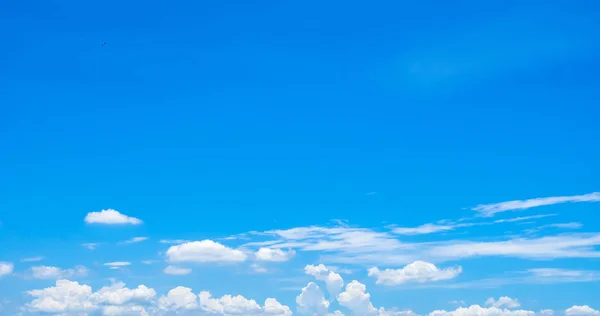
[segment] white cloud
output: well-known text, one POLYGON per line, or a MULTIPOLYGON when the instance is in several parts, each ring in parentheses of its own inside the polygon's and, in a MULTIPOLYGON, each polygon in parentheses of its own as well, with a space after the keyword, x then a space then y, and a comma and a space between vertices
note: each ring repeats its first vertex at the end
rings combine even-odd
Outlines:
POLYGON ((444 259, 453 259, 480 256, 506 256, 526 258, 593 258, 600 257, 600 252, 596 250, 592 247, 600 244, 600 234, 572 234, 568 235, 553 236, 527 239, 528 238, 518 238, 505 241, 485 242, 457 241, 448 242, 444 244, 440 244, 427 250, 428 256, 444 259))
POLYGON ((501 297, 497 300, 491 297, 487 299, 485 304, 488 306, 491 306, 499 308, 505 307, 506 308, 510 308, 510 309, 519 307, 520 305, 519 301, 506 296, 502 296, 504 297, 501 297))
POLYGON ((517 310, 501 309, 496 307, 492 307, 486 308, 479 305, 472 305, 468 307, 460 307, 453 311, 437 310, 432 312, 427 315, 432 316, 533 316, 536 314, 532 311, 522 310, 517 310))
POLYGON ((254 263, 250 265, 250 266, 254 272, 259 273, 265 273, 269 272, 268 269, 262 266, 255 263, 254 263))
POLYGON ((88 213, 84 219, 86 223, 91 224, 127 224, 138 225, 143 223, 140 219, 134 217, 130 217, 119 212, 113 209, 108 209, 97 212, 92 212, 88 213))
POLYGON ((87 276, 89 270, 84 266, 79 265, 71 269, 62 269, 57 267, 51 266, 35 266, 31 268, 31 277, 38 279, 55 279, 74 278, 87 276))
POLYGON ((165 244, 181 244, 189 242, 191 242, 190 240, 178 239, 173 240, 169 239, 162 239, 158 241, 160 242, 158 243, 165 244))
POLYGON ((600 315, 600 311, 594 309, 587 305, 582 305, 584 306, 573 306, 565 310, 565 315, 570 316, 595 316, 600 315))
POLYGON ((338 295, 338 300, 339 304, 347 308, 352 311, 354 315, 375 315, 378 311, 374 307, 370 299, 370 294, 366 292, 366 286, 355 280, 347 284, 345 291, 338 295))
POLYGON ((103 307, 102 312, 104 316, 148 316, 149 314, 143 306, 138 305, 124 306, 120 306, 111 305, 103 307))
POLYGON ((44 257, 42 256, 36 256, 38 257, 34 257, 24 258, 19 261, 24 263, 29 262, 36 262, 44 260, 44 257))
POLYGON ((143 260, 142 263, 146 265, 150 265, 155 263, 159 261, 156 260, 143 260))
POLYGON ((420 283, 452 279, 458 276, 462 272, 462 268, 460 266, 452 268, 440 269, 431 263, 420 261, 416 261, 400 269, 386 269, 382 271, 375 267, 368 270, 368 275, 376 278, 376 283, 386 285, 397 285, 409 282, 415 282, 420 283))
POLYGON ((554 197, 538 198, 523 200, 518 200, 489 204, 480 204, 473 208, 473 210, 478 212, 483 216, 492 216, 495 214, 508 211, 521 210, 542 206, 571 202, 569 203, 586 202, 596 202, 600 201, 600 191, 587 194, 574 196, 562 196, 554 197))
POLYGON ((324 315, 327 311, 330 304, 328 300, 326 300, 323 293, 317 284, 310 282, 307 286, 303 288, 301 294, 296 297, 296 302, 298 311, 300 314, 317 315, 324 315))
POLYGON ((82 246, 89 249, 90 250, 95 250, 96 248, 100 243, 86 243, 82 244, 82 246))
POLYGON ((139 285, 137 288, 133 289, 126 288, 124 283, 118 282, 109 286, 105 286, 96 292, 90 295, 90 301, 96 304, 121 305, 133 302, 140 303, 138 302, 150 301, 156 297, 156 293, 154 289, 146 287, 145 285, 139 285))
POLYGON ((554 315, 554 311, 550 309, 542 309, 544 310, 540 310, 539 315, 546 316, 552 316, 554 315))
POLYGON ((113 267, 117 267, 115 268, 121 267, 128 266, 132 264, 129 262, 106 262, 108 263, 104 263, 104 266, 113 267))
POLYGON ((163 310, 192 310, 198 308, 198 303, 197 296, 193 293, 191 289, 183 286, 179 286, 167 292, 167 296, 164 296, 159 299, 159 308, 163 310))
POLYGON ((454 225, 440 225, 429 223, 416 227, 398 227, 391 229, 394 233, 402 235, 416 235, 427 234, 445 231, 449 231, 453 230, 458 226, 454 225))
POLYGON ((305 273, 314 277, 318 280, 325 282, 331 300, 335 299, 342 289, 344 284, 342 277, 338 274, 330 270, 322 264, 317 265, 319 266, 311 265, 305 265, 305 273))
POLYGON ((33 313, 38 312, 59 314, 57 313, 90 313, 98 307, 89 299, 92 294, 92 288, 87 285, 81 285, 77 282, 73 282, 68 280, 57 280, 55 286, 39 290, 33 290, 26 293, 35 298, 24 306, 28 311, 33 313))
POLYGON ((260 261, 283 262, 290 260, 295 254, 295 250, 284 251, 280 249, 261 247, 255 254, 256 260, 260 261))
POLYGON ((290 316, 293 314, 292 313, 289 307, 278 302, 276 299, 272 298, 267 298, 265 301, 263 310, 265 315, 282 316, 290 316))
POLYGON ((166 254, 170 262, 240 262, 245 261, 247 257, 244 252, 227 247, 211 240, 205 240, 201 241, 190 242, 179 245, 172 246, 167 250, 166 254))
POLYGON ((187 268, 178 267, 170 265, 169 265, 162 271, 166 274, 173 275, 186 275, 191 273, 192 271, 191 269, 187 268))
POLYGON ((148 237, 134 237, 130 239, 122 242, 122 244, 129 244, 138 243, 144 241, 148 239, 148 237))
POLYGON ((14 265, 12 263, 8 262, 0 262, 0 277, 7 275, 12 273, 14 269, 14 265))

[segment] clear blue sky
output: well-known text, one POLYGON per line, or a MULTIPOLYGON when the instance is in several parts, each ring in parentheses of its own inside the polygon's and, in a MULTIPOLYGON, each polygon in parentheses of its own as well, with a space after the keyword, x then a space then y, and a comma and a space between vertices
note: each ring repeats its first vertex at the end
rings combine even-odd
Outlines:
MULTIPOLYGON (((94 291, 121 280, 131 289, 143 284, 157 291, 153 302, 122 303, 119 308, 143 307, 150 315, 174 312, 160 309, 160 297, 176 286, 211 292, 214 297, 237 293, 262 305, 269 296, 301 314, 296 298, 310 281, 316 283, 330 303, 328 311, 361 316, 327 291, 327 283, 304 272, 305 266, 323 264, 349 284, 353 279, 365 285, 375 308, 410 310, 423 315, 436 309, 453 310, 460 305, 484 304, 489 297, 510 296, 525 310, 553 309, 559 313, 576 304, 599 309, 600 225, 598 220, 600 181, 600 76, 600 5, 593 1, 375 1, 182 1, 174 3, 151 1, 2 1, 0 5, 0 262, 12 268, 0 278, 0 313, 36 314, 42 310, 27 291, 55 286, 57 278, 90 285, 94 291), (448 274, 460 266, 461 272, 442 281, 425 276, 391 285, 366 272, 369 267, 400 269, 415 261, 429 262, 448 274), (545 204, 485 213, 496 202, 562 196, 545 204), (143 222, 114 224, 93 222, 89 214, 110 209, 143 222), (183 259, 174 257, 178 243, 198 248, 183 259), (263 245, 281 259, 261 259, 256 251, 263 245), (304 227, 302 238, 271 231, 304 227), (182 277, 163 272, 166 266, 192 270, 182 277), (401 231, 430 223, 433 231, 401 231), (220 251, 245 257, 237 261, 218 255, 220 251), (206 251, 205 239, 225 247, 206 251), (55 268, 47 275, 35 274, 35 267, 55 268), (109 262, 130 262, 127 266, 109 270, 109 262), (135 237, 148 237, 141 242, 123 243, 135 237), (509 250, 501 242, 523 248, 509 250), (167 245, 160 240, 181 240, 167 245), (74 271, 84 265, 85 274, 74 271)), ((92 313, 106 312, 107 303, 95 301, 92 313)), ((60 312, 77 313, 69 307, 60 312)))

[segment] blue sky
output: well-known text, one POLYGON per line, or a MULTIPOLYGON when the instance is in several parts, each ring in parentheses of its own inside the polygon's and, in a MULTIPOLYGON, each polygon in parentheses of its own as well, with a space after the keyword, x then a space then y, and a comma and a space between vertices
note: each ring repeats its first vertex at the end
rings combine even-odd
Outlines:
POLYGON ((597 219, 600 203, 599 88, 600 6, 592 1, 462 2, 246 1, 160 3, 153 1, 7 1, 0 3, 0 253, 0 314, 131 315, 337 315, 503 315, 595 315, 600 314, 600 223, 597 219))

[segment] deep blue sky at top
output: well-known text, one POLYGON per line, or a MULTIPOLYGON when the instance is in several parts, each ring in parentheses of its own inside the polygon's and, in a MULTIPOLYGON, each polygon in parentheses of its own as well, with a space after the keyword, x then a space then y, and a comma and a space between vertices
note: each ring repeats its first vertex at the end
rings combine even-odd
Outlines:
POLYGON ((596 190, 600 173, 600 109, 599 4, 594 1, 182 1, 27 1, 5 0, 0 3, 0 199, 4 234, 59 239, 80 235, 86 213, 111 207, 145 220, 144 229, 158 237, 184 232, 220 236, 247 231, 325 223, 332 219, 346 219, 362 225, 380 225, 383 221, 408 226, 458 216, 475 204, 541 196, 580 194, 596 190), (67 232, 61 227, 81 227, 67 232))

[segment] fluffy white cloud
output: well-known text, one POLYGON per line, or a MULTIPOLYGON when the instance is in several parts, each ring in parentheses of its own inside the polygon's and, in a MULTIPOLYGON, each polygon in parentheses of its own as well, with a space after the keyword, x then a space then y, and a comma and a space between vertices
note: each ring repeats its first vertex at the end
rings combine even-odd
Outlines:
POLYGON ((460 266, 452 268, 440 269, 431 263, 420 261, 416 261, 400 269, 386 269, 382 271, 375 267, 368 269, 368 275, 376 278, 376 283, 386 285, 397 285, 409 282, 415 282, 420 283, 452 279, 458 276, 462 272, 462 268, 460 266))
POLYGON ((290 260, 295 254, 295 250, 284 251, 280 249, 261 247, 255 254, 256 260, 260 261, 283 262, 290 260))
POLYGON ((0 262, 0 277, 7 275, 12 273, 14 269, 14 265, 12 263, 8 262, 0 262))
POLYGON ((539 315, 546 316, 552 316, 554 315, 554 311, 550 309, 542 309, 544 310, 540 310, 539 315))
POLYGON ((149 314, 143 306, 136 305, 128 306, 118 306, 111 305, 103 307, 102 312, 103 316, 148 316, 149 314))
POLYGON ((133 289, 126 288, 124 283, 119 282, 109 286, 105 286, 90 296, 91 301, 97 304, 122 305, 133 301, 134 302, 148 301, 156 297, 156 293, 153 288, 149 288, 144 285, 139 285, 137 288, 133 289))
POLYGON ((267 298, 264 303, 264 314, 266 315, 281 316, 288 316, 292 315, 292 313, 289 307, 280 303, 274 298, 267 298))
POLYGON ((35 299, 25 305, 26 309, 30 312, 56 313, 87 313, 94 310, 98 307, 89 300, 92 293, 92 288, 87 285, 80 285, 79 283, 66 280, 57 280, 55 286, 39 290, 32 290, 27 293, 35 299))
POLYGON ((487 308, 479 305, 472 305, 468 307, 460 307, 453 311, 437 310, 432 312, 427 315, 432 316, 533 316, 536 314, 532 311, 522 310, 516 310, 502 309, 495 307, 491 307, 487 308))
POLYGON ((574 196, 562 196, 530 199, 524 200, 516 200, 498 203, 488 204, 480 204, 472 209, 484 216, 492 216, 497 213, 516 210, 522 210, 535 207, 571 202, 571 203, 582 202, 596 202, 600 201, 600 191, 587 194, 574 196))
POLYGON ((338 295, 338 302, 343 306, 349 309, 356 315, 376 315, 378 312, 371 303, 370 294, 366 292, 366 286, 355 280, 347 284, 345 291, 338 295))
POLYGON ((326 300, 323 293, 316 283, 310 282, 307 286, 303 288, 301 294, 296 297, 296 301, 298 312, 302 314, 315 315, 324 315, 327 311, 330 304, 328 300, 326 300))
POLYGON ((159 300, 159 308, 162 310, 192 310, 198 308, 198 303, 197 296, 193 293, 191 289, 183 286, 178 286, 168 292, 166 296, 161 297, 159 300))
POLYGON ((519 300, 504 296, 502 297, 501 297, 497 300, 491 297, 487 299, 485 304, 488 306, 491 306, 499 308, 505 307, 506 308, 516 308, 520 306, 519 300))
POLYGON ((31 277, 38 279, 58 279, 82 277, 88 275, 88 269, 84 266, 79 265, 71 269, 62 269, 57 267, 51 266, 35 266, 31 268, 31 277))
POLYGON ((320 264, 317 266, 313 265, 309 265, 305 266, 305 273, 314 277, 318 280, 326 283, 326 286, 330 296, 330 300, 335 299, 342 289, 344 284, 342 277, 338 274, 334 272, 329 270, 324 264, 320 264))
POLYGON ((172 246, 167 250, 166 254, 170 262, 240 262, 245 261, 247 257, 245 253, 239 250, 233 249, 211 240, 188 242, 183 244, 172 246))
POLYGON ((169 265, 162 271, 166 274, 173 275, 186 275, 190 273, 191 273, 192 270, 188 268, 184 268, 175 266, 169 265))
POLYGON ((587 305, 579 306, 576 305, 569 308, 565 310, 565 315, 570 316, 596 316, 600 315, 600 311, 594 309, 587 305))
POLYGON ((92 212, 88 213, 84 219, 86 223, 91 224, 131 224, 136 225, 143 224, 141 220, 137 218, 128 216, 121 213, 113 209, 109 209, 98 212, 92 212))

